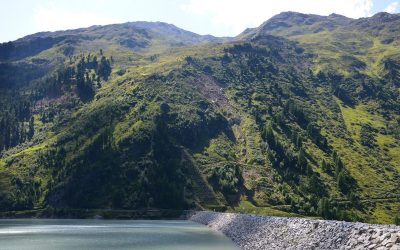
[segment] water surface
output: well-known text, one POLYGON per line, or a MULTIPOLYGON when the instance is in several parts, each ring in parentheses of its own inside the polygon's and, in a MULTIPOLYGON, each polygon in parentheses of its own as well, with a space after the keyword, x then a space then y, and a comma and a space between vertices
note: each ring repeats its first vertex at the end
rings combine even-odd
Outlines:
POLYGON ((63 219, 13 219, 11 220, 0 220, 0 249, 4 250, 15 249, 21 250, 28 249, 39 249, 44 250, 49 249, 68 250, 91 249, 137 249, 168 250, 205 250, 211 249, 220 250, 237 249, 235 245, 226 237, 220 233, 213 231, 205 226, 190 221, 156 220, 151 221, 147 220, 83 220, 75 219, 71 220, 63 219))

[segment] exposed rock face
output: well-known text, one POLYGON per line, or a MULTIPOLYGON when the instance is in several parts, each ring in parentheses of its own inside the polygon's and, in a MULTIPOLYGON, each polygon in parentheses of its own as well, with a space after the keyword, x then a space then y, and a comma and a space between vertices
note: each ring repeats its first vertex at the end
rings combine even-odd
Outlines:
POLYGON ((223 233, 230 238, 239 246, 243 249, 352 249, 381 249, 400 250, 400 227, 391 225, 377 225, 336 221, 330 221, 306 219, 294 218, 287 218, 241 214, 208 212, 197 212, 188 219, 208 226, 223 233))

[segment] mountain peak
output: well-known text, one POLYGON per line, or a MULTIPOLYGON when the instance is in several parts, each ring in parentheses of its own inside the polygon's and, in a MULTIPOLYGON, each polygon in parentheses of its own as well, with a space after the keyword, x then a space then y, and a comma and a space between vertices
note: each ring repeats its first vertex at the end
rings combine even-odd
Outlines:
POLYGON ((368 19, 375 21, 377 20, 378 21, 384 22, 393 21, 399 19, 400 19, 400 15, 398 14, 391 14, 387 12, 379 12, 377 13, 368 19))

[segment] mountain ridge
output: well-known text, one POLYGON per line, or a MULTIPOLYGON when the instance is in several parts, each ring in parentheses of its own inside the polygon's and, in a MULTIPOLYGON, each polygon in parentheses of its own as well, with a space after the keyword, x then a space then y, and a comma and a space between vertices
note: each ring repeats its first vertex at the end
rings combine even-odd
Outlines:
MULTIPOLYGON (((118 23, 114 24, 100 25, 93 25, 86 28, 69 29, 65 30, 49 31, 43 31, 28 35, 18 39, 14 41, 17 41, 23 39, 27 39, 31 38, 49 36, 64 35, 70 33, 75 33, 81 31, 94 29, 98 28, 102 28, 110 26, 134 26, 144 28, 157 28, 166 27, 170 30, 181 33, 185 33, 185 32, 198 36, 208 36, 215 37, 211 35, 200 35, 193 32, 189 31, 179 28, 173 24, 167 23, 168 22, 156 21, 132 21, 130 22, 118 23)), ((8 42, 3 42, 6 43, 8 42)))
MULTIPOLYGON (((227 37, 220 37, 214 36, 210 34, 202 35, 197 34, 197 33, 179 28, 173 24, 161 21, 130 21, 130 22, 102 25, 93 25, 85 28, 69 29, 65 30, 49 31, 43 31, 28 35, 14 40, 14 42, 21 40, 39 36, 41 37, 51 35, 53 36, 57 34, 64 33, 75 32, 90 29, 109 26, 127 25, 131 25, 140 27, 147 27, 155 25, 163 25, 164 27, 168 26, 170 28, 191 33, 195 35, 200 36, 215 38, 234 38, 241 37, 245 31, 235 36, 227 37)), ((298 16, 309 17, 326 18, 348 20, 356 21, 357 20, 361 21, 370 19, 374 19, 378 18, 380 19, 384 18, 389 21, 395 19, 400 15, 399 13, 394 13, 380 12, 376 13, 370 17, 352 18, 347 17, 339 14, 333 13, 327 16, 314 14, 306 14, 298 12, 290 11, 285 11, 275 15, 255 28, 246 28, 246 30, 253 30, 265 25, 265 24, 269 22, 274 21, 278 18, 284 19, 288 17, 298 16)), ((9 42, 2 42, 3 44, 9 42)))

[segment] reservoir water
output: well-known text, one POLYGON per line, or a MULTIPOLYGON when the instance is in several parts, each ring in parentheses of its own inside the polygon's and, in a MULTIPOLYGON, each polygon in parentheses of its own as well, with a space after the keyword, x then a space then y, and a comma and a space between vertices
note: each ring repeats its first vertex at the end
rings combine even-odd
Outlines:
POLYGON ((165 220, 92 220, 68 219, 9 219, 0 221, 0 250, 16 250, 35 249, 45 250, 49 249, 66 250, 94 249, 98 250, 107 249, 120 249, 185 250, 219 250, 238 249, 227 237, 204 226, 190 221, 165 220))

